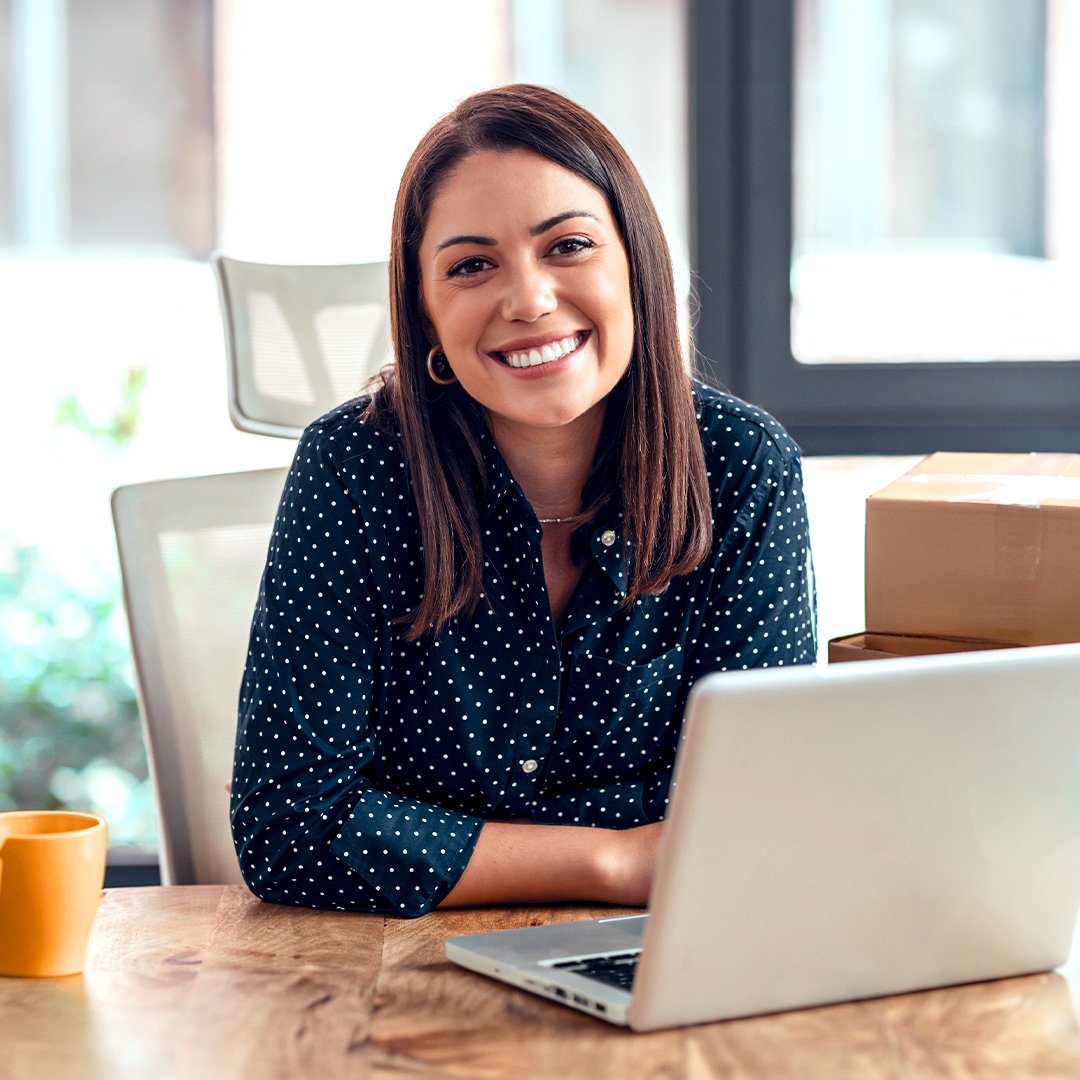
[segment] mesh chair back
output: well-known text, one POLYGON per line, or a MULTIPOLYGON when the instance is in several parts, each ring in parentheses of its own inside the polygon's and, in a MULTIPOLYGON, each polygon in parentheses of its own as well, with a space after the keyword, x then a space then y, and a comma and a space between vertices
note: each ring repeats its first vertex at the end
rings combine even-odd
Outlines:
POLYGON ((273 265, 236 260, 216 252, 211 260, 217 281, 225 333, 229 381, 230 417, 239 430, 297 439, 307 424, 338 404, 355 396, 374 373, 392 360, 386 263, 338 265, 273 265))
POLYGON ((284 483, 285 469, 268 470, 128 485, 114 491, 112 503, 137 680, 140 710, 159 813, 162 881, 166 884, 219 884, 241 882, 229 826, 226 784, 230 777, 235 736, 238 694, 246 655, 248 635, 276 507, 284 483))

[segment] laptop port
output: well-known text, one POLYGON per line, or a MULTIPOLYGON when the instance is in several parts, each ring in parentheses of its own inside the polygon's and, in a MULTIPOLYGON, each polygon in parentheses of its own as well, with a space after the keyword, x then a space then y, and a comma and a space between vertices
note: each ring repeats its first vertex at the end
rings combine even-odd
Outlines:
POLYGON ((607 1009, 605 1004, 597 1002, 593 1004, 597 1012, 602 1013, 606 1013, 607 1009))
POLYGON ((588 1000, 583 997, 579 995, 575 994, 573 998, 574 1003, 587 1006, 590 1004, 588 1000))

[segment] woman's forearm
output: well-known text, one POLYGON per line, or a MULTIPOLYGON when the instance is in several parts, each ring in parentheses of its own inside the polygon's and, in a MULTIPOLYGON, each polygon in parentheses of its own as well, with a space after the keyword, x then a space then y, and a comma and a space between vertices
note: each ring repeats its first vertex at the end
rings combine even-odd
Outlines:
POLYGON ((469 863, 455 887, 438 906, 449 907, 496 904, 584 900, 642 906, 647 903, 662 824, 658 823, 625 830, 504 822, 491 822, 484 824, 469 863))

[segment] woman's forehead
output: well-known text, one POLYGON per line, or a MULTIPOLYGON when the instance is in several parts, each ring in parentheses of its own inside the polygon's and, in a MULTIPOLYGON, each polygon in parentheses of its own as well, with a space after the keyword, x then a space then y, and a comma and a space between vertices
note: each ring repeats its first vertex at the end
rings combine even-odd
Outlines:
POLYGON ((449 235, 470 234, 486 235, 493 230, 531 230, 553 217, 577 209, 606 225, 614 224, 606 198, 598 188, 570 170, 540 155, 524 149, 500 150, 485 149, 473 152, 458 162, 438 186, 430 204, 421 248, 435 248, 449 235))

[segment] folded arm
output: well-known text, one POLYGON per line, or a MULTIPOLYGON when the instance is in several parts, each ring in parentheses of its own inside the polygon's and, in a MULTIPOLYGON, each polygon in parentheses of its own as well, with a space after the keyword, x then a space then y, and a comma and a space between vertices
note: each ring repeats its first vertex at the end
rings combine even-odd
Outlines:
POLYGON ((553 826, 491 821, 483 826, 470 861, 452 891, 441 901, 439 907, 456 907, 473 905, 578 900, 642 906, 647 903, 662 826, 660 822, 623 830, 600 829, 583 826, 553 826))

